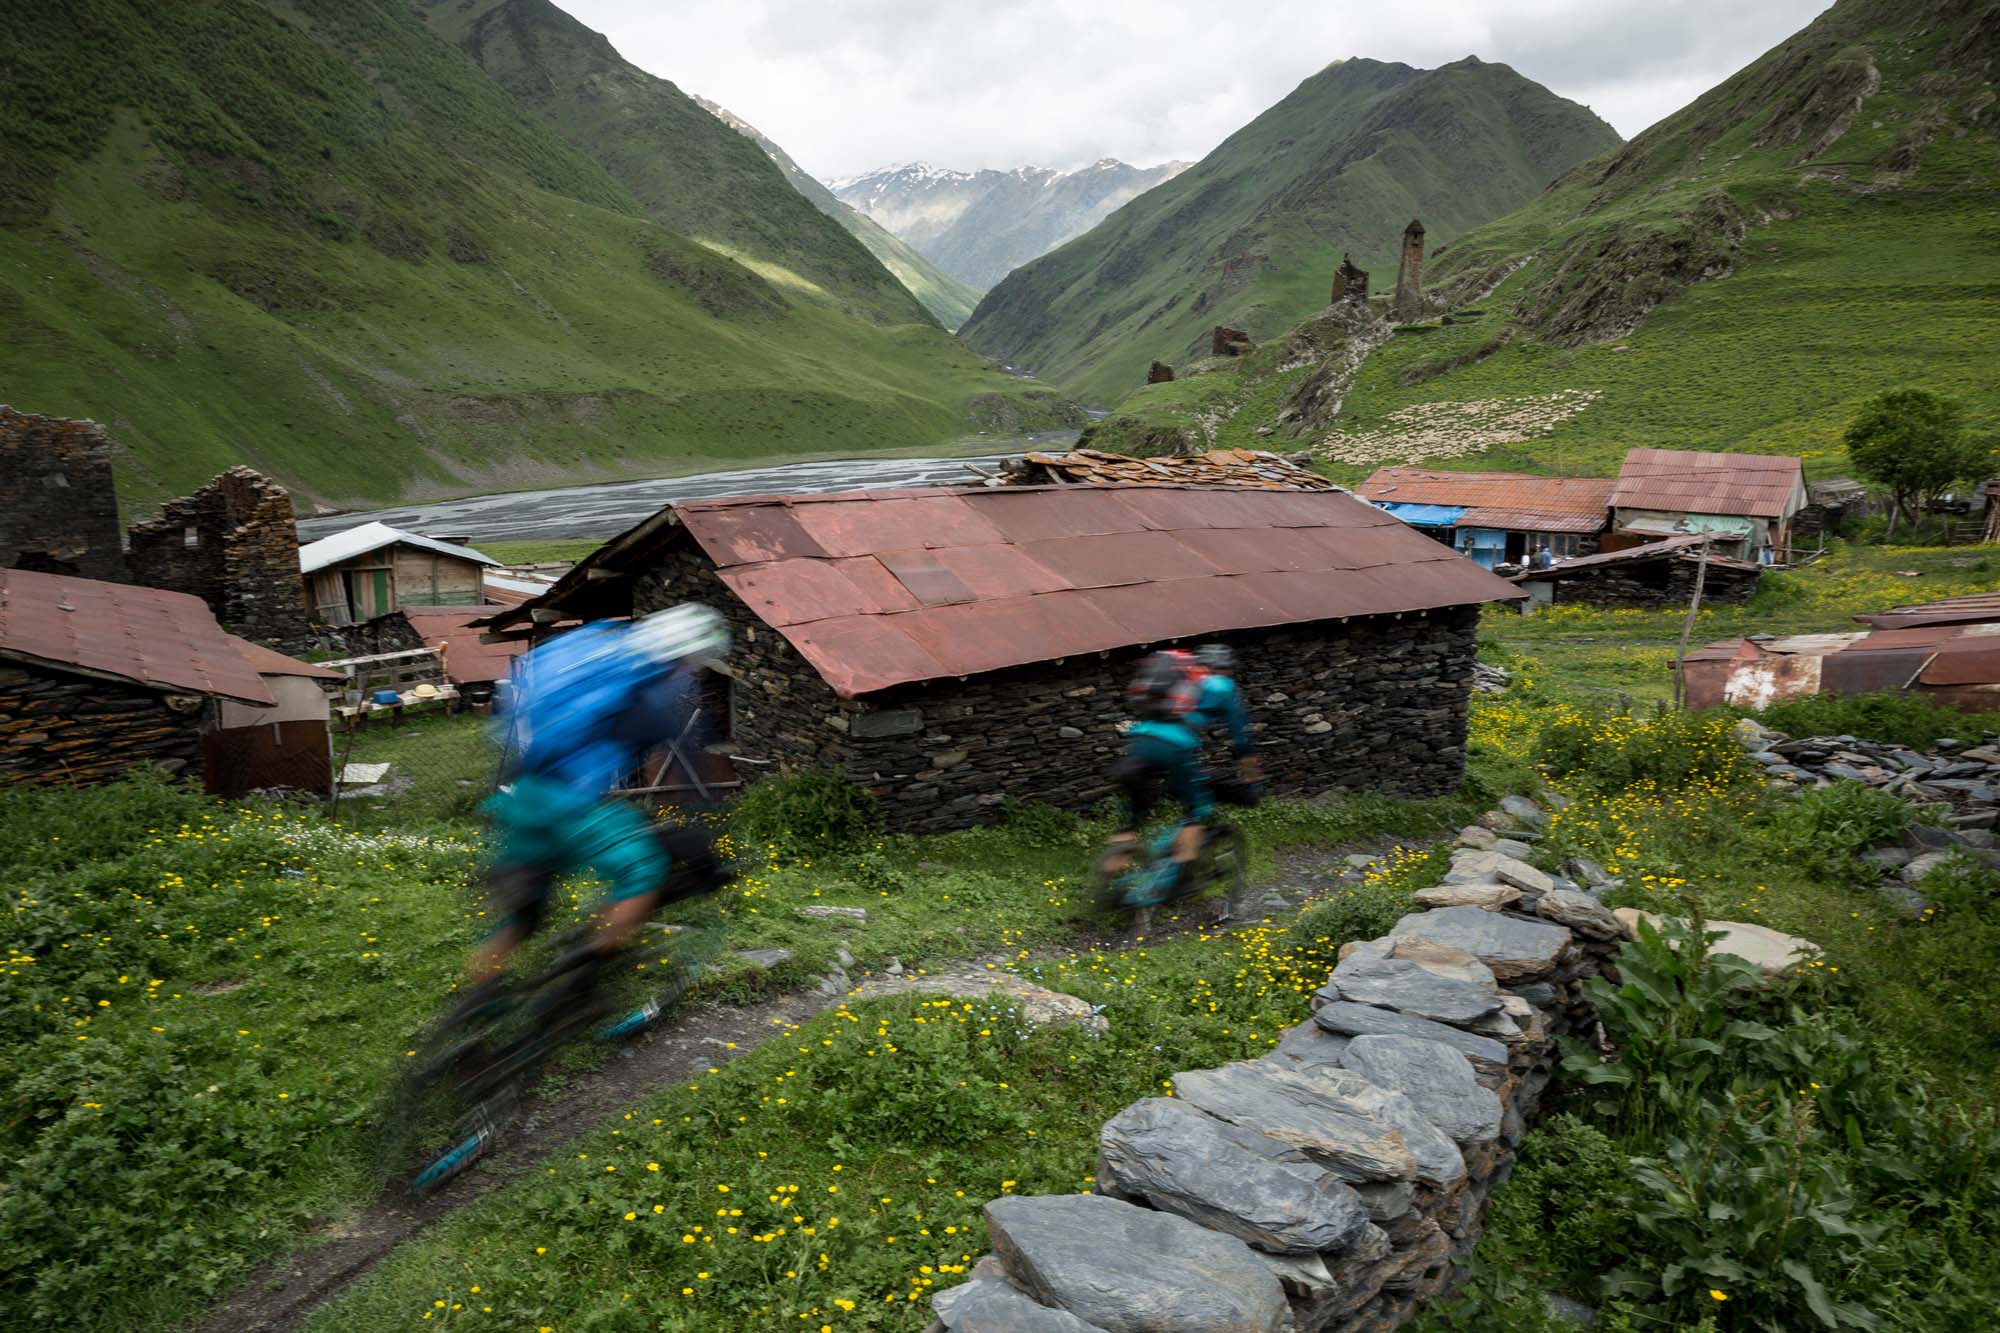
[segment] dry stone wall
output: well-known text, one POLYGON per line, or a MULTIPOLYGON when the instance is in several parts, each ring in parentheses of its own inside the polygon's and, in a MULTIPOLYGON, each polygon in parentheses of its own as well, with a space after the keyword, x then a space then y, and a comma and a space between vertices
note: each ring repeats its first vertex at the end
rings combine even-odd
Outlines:
POLYGON ((121 582, 125 575, 113 473, 111 440, 95 422, 33 416, 0 404, 0 565, 121 582))
POLYGON ((129 533, 129 563, 136 583, 201 596, 224 626, 237 634, 274 646, 299 649, 312 643, 299 564, 297 530, 292 502, 286 489, 246 466, 227 470, 190 495, 167 503, 159 516, 133 525, 129 533))
MULTIPOLYGON (((1589 574, 1552 580, 1554 604, 1649 608, 1684 607, 1690 599, 1697 574, 1697 561, 1675 559, 1663 562, 1667 568, 1648 562, 1633 566, 1605 566, 1589 574)), ((1711 563, 1703 580, 1703 602, 1745 602, 1754 596, 1760 584, 1761 570, 1711 563)))
MULTIPOLYGON (((1105 774, 1122 749, 1123 693, 1142 650, 1092 655, 969 679, 889 691, 862 701, 841 700, 790 645, 733 596, 700 555, 682 551, 635 582, 634 615, 691 599, 717 606, 732 623, 733 750, 787 769, 816 765, 842 772, 875 794, 892 831, 932 831, 968 826, 991 816, 1010 796, 1085 811, 1112 794, 1105 774)), ((1234 647, 1270 789, 1282 794, 1306 796, 1359 790, 1425 797, 1453 790, 1463 778, 1467 709, 1474 663, 1476 607, 1223 635, 1234 647)))
POLYGON ((999 1198, 985 1208, 993 1252, 972 1269, 971 1281, 933 1296, 939 1329, 968 1333, 987 1328, 1187 1332, 1217 1329, 1354 1333, 1395 1328, 1453 1280, 1454 1263, 1475 1244, 1489 1191, 1505 1179, 1558 1057, 1558 1039, 1593 1023, 1581 984, 1613 968, 1620 923, 1589 894, 1565 887, 1502 851, 1476 846, 1454 857, 1455 886, 1486 884, 1523 911, 1449 905, 1404 916, 1386 937, 1350 944, 1314 1001, 1314 1013, 1262 1058, 1176 1075, 1171 1095, 1135 1102, 1101 1128, 1096 1194, 999 1198))
POLYGON ((87 785, 111 780, 140 765, 153 764, 179 774, 200 770, 200 733, 205 701, 197 695, 172 695, 35 667, 0 662, 0 786, 27 784, 87 785))

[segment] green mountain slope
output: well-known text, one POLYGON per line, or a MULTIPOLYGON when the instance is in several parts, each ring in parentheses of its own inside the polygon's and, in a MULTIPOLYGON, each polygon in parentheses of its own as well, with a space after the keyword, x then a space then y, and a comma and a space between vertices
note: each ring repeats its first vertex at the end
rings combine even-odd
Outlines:
POLYGON ((134 0, 33 1, 11 8, 0 81, 0 309, 0 398, 24 410, 96 417, 127 447, 120 482, 129 504, 185 489, 227 465, 247 461, 322 501, 379 500, 513 484, 626 476, 747 459, 927 446, 957 435, 1053 424, 1067 407, 1046 391, 998 373, 940 330, 863 248, 798 198, 762 154, 688 103, 706 137, 673 230, 652 181, 635 170, 631 186, 564 141, 399 0, 233 0, 159 6, 134 0))
POLYGON ((874 220, 836 197, 828 187, 799 167, 786 151, 756 128, 714 102, 698 96, 693 99, 708 112, 759 147, 804 199, 855 237, 947 330, 955 330, 966 321, 982 293, 950 276, 874 220))
POLYGON ((1842 0, 1815 23, 1621 149, 1580 166, 1532 204, 1451 244, 1429 266, 1440 319, 1397 332, 1352 310, 1331 339, 1337 307, 1218 373, 1134 392, 1095 434, 1108 447, 1136 440, 1311 444, 1343 479, 1390 461, 1610 475, 1631 446, 1803 454, 1811 476, 1838 475, 1846 466, 1839 435, 1864 397, 1906 383, 1960 395, 1987 431, 2000 425, 2000 210, 2000 7, 1961 0, 1842 0))
POLYGON ((1180 363, 1204 351, 1211 327, 1225 323, 1267 339, 1324 304, 1333 271, 1347 251, 1385 288, 1392 285, 1400 237, 1411 216, 1423 217, 1433 246, 1520 206, 1571 165, 1618 142, 1615 132, 1584 108, 1559 98, 1508 68, 1470 58, 1431 72, 1369 60, 1340 61, 1315 75, 1188 170, 1128 203, 1084 236, 1017 270, 989 292, 960 333, 973 347, 1101 402, 1113 402, 1142 381, 1149 360, 1180 363))

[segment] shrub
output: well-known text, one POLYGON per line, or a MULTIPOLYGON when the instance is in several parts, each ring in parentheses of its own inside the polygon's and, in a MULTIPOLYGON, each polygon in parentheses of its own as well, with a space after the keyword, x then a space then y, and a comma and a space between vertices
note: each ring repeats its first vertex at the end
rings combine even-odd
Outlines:
POLYGON ((1827 736, 1848 735, 1925 750, 1946 737, 1973 744, 1994 727, 1994 718, 1985 714, 1971 714, 1936 704, 1919 695, 1886 692, 1853 696, 1809 695, 1778 702, 1757 715, 1759 721, 1790 736, 1827 736))
POLYGON ((1874 877, 1879 867, 1859 859, 1867 849, 1898 837, 1913 819, 1912 808, 1897 797, 1851 780, 1802 792, 1797 799, 1779 804, 1769 816, 1755 825, 1758 836, 1778 854, 1816 873, 1857 883, 1874 877))
POLYGON ((878 812, 873 796, 835 773, 815 769, 762 779, 749 787, 736 801, 730 814, 731 832, 739 846, 750 849, 769 847, 784 853, 799 854, 852 850, 861 844, 877 826, 878 812))
POLYGON ((1746 757, 1734 734, 1732 717, 1718 712, 1671 712, 1647 719, 1616 710, 1592 713, 1566 706, 1551 710, 1536 747, 1535 758, 1578 785, 1599 790, 1622 789, 1645 781, 1664 787, 1708 788, 1711 792, 1744 784, 1756 778, 1756 766, 1746 757))

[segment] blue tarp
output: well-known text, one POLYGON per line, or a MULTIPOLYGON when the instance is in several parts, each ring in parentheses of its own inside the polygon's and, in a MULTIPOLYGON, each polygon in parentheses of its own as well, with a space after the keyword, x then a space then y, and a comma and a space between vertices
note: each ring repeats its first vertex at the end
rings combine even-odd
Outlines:
POLYGON ((1401 520, 1414 526, 1441 527, 1454 527, 1469 507, 1395 502, 1377 502, 1377 506, 1401 520))

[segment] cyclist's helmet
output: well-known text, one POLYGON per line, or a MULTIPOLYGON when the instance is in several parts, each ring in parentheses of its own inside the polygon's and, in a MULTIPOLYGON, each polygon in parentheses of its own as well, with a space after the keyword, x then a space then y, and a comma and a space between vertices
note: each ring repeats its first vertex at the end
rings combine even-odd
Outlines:
POLYGON ((1166 720, 1182 717, 1194 710, 1201 671, 1193 655, 1183 650, 1167 650, 1153 653, 1143 660, 1128 690, 1128 698, 1137 713, 1144 719, 1166 720))
POLYGON ((632 625, 630 642, 638 652, 655 663, 666 665, 689 659, 719 658, 728 652, 729 638, 727 625, 721 614, 706 606, 690 603, 656 612, 646 616, 632 625))
POLYGON ((1201 666, 1212 673, 1225 674, 1233 673, 1236 666, 1236 659, 1232 648, 1224 643, 1209 643, 1199 647, 1196 652, 1196 659, 1201 666))

